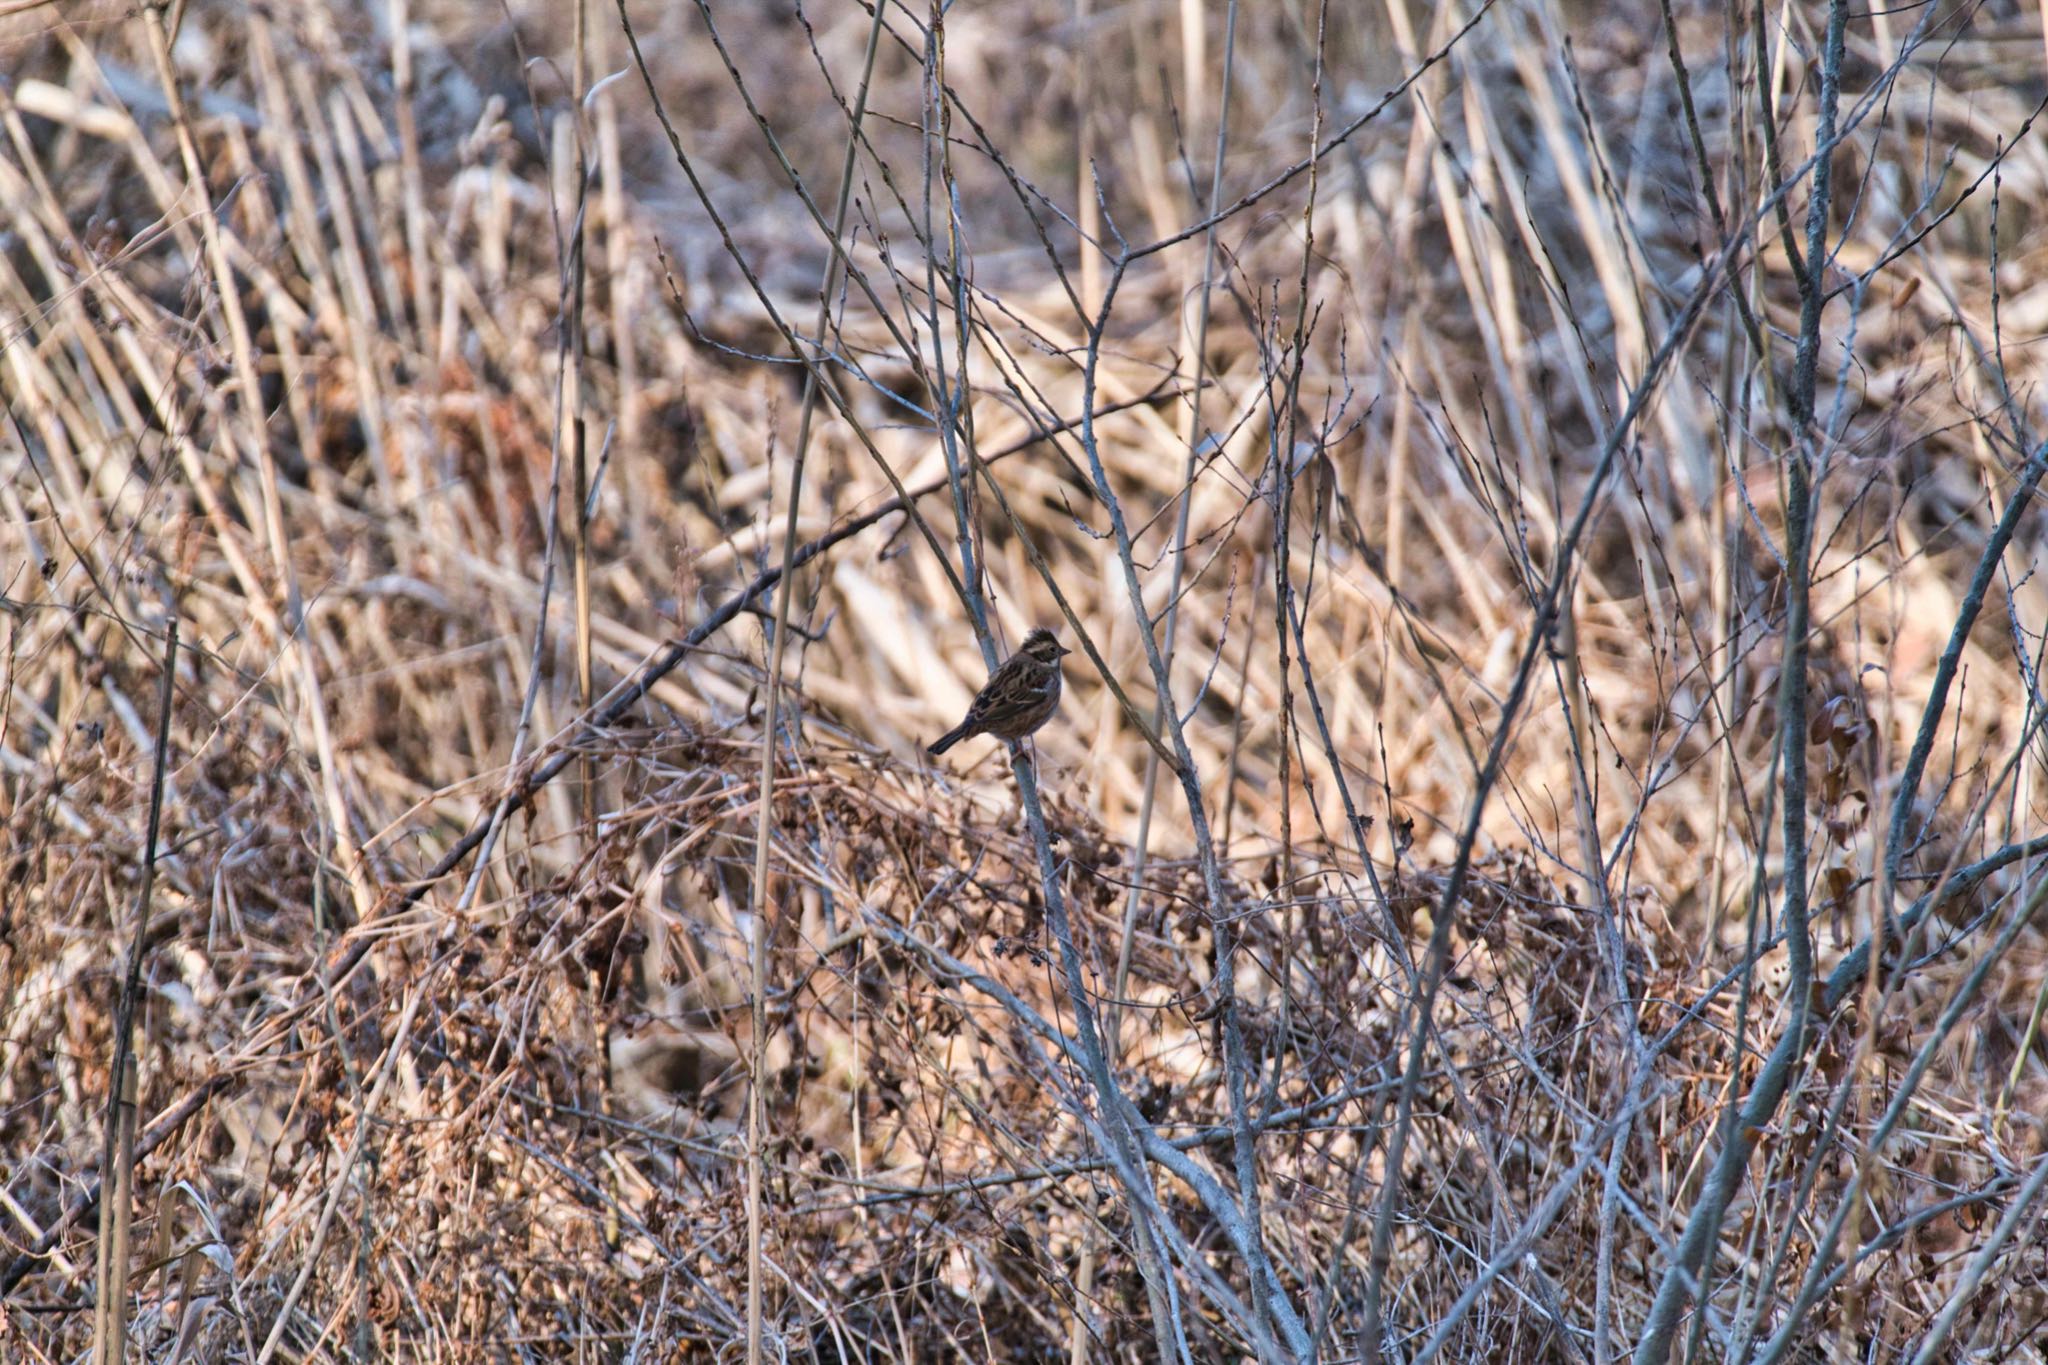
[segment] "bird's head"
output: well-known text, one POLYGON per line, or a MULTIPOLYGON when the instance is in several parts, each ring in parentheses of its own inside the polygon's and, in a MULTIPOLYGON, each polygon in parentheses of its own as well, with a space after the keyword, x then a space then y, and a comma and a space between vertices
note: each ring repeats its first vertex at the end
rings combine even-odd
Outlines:
POLYGON ((1041 628, 1032 630, 1025 639, 1020 649, 1022 654, 1047 664, 1054 664, 1070 651, 1061 646, 1051 631, 1041 628))

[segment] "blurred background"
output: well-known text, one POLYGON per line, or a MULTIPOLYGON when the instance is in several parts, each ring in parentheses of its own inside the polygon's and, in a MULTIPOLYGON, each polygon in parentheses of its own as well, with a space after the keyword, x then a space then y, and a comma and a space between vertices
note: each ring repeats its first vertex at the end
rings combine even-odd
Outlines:
POLYGON ((2035 488, 2048 271, 2043 10, 1998 2, 1846 12, 1830 59, 1830 5, 1137 3, 803 4, 72 3, 0 5, 0 668, 0 961, 7 1353, 68 1360, 95 1338, 92 1207, 127 946, 144 925, 131 1338, 158 1359, 730 1358, 744 1337, 747 935, 766 905, 769 1335, 784 1358, 1154 1359, 1141 1232, 1088 1131, 1089 1087, 1051 1041, 1077 1029, 1019 787, 990 739, 926 758, 988 675, 972 599, 1003 656, 1041 624, 1070 646, 1062 711, 1031 745, 1073 940, 1118 1086, 1241 1204, 1280 1269, 1272 1293, 1186 1172, 1157 1174, 1193 1360, 1261 1353, 1265 1297, 1294 1303, 1323 1358, 1612 1359, 1632 1348, 1733 1102, 1789 1027, 1788 979, 1813 992, 1794 1089, 1749 1166, 1694 1331, 1728 1357, 1907 1358, 1952 1301, 1947 1350, 2024 1350, 2048 1308, 1995 1228, 2043 1155, 2040 661, 2048 612, 2035 488), (754 885, 773 591, 801 452, 769 882, 754 885), (1785 801, 1800 802, 1816 976, 1785 959, 1785 801), (1793 580, 1811 580, 1800 714, 1781 710, 1793 580), (1367 1256, 1395 1129, 1412 1125, 1388 1256, 1367 1256), (1151 761, 1164 725, 1147 640, 1161 651, 1193 778, 1151 761), (1815 488, 1806 566, 1788 563, 1790 461, 1815 488), (178 622, 157 832, 149 832, 168 627, 178 622), (1807 1228, 1848 1206, 1847 1243, 1816 1254, 1807 1228), (1401 1085, 1424 994, 1430 1063, 1401 1085), (1235 1165, 1226 1126, 1250 1113, 1256 1164, 1235 1165))

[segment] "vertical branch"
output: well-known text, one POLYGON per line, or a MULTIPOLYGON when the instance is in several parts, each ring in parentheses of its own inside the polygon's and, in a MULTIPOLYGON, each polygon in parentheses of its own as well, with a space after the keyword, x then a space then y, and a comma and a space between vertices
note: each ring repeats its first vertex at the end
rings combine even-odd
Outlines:
POLYGON ((1812 957, 1807 895, 1807 697, 1812 479, 1817 460, 1814 398, 1823 309, 1832 164, 1847 12, 1846 0, 1831 0, 1822 66, 1816 154, 1811 171, 1800 331, 1787 401, 1793 429, 1786 461, 1786 611, 1779 683, 1776 751, 1780 767, 1783 919, 1788 975, 1783 998, 1788 1021, 1734 1122, 1730 1124, 1653 1301, 1635 1352, 1636 1365, 1660 1365, 1667 1357, 1680 1310, 1703 1286, 1706 1262, 1759 1135, 1775 1113, 1804 1054, 1811 1005, 1812 957))
MULTIPOLYGON (((1092 26, 1094 0, 1074 0, 1076 87, 1076 198, 1078 222, 1078 252, 1080 259, 1079 308, 1084 317, 1096 307, 1101 293, 1103 254, 1099 244, 1102 222, 1101 204, 1093 184, 1096 140, 1095 102, 1096 98, 1092 26)), ((1080 1339, 1076 1338, 1076 1351, 1080 1351, 1080 1339)))
MULTIPOLYGON (((928 132, 924 142, 925 223, 924 233, 940 443, 947 467, 962 569, 958 584, 987 667, 994 671, 998 656, 979 577, 969 496, 973 484, 963 471, 962 449, 1004 509, 1014 519, 993 476, 975 451, 971 432, 962 433, 969 414, 967 293, 950 153, 951 102, 946 87, 944 9, 934 2, 927 30, 927 127, 936 122, 936 139, 928 132), (934 273, 935 243, 930 216, 934 167, 945 191, 948 271, 957 331, 953 384, 948 384, 934 273)), ((1157 1203, 1147 1180, 1132 1107, 1116 1083, 1110 1050, 1114 1045, 1113 1023, 1105 1046, 1075 940, 1030 758, 1018 743, 1009 744, 1011 765, 1035 850, 1048 927, 1058 949, 1083 1066, 1097 1100, 1106 1149, 1128 1198, 1137 1262, 1146 1291, 1156 1354, 1160 1360, 1188 1359, 1172 1276, 1152 1217, 1157 1203)))
POLYGON ((96 1365, 120 1365, 125 1358, 127 1292, 139 1082, 133 1051, 133 1026, 141 989, 141 969, 153 892, 164 791, 178 639, 177 618, 170 616, 159 690, 159 712, 141 882, 121 994, 117 1005, 101 1166, 103 1183, 97 1262, 94 1345, 96 1365))
MULTIPOLYGON (((558 171, 572 164, 575 176, 574 208, 562 259, 562 330, 559 359, 557 431, 562 431, 562 408, 566 408, 572 495, 569 525, 577 709, 588 710, 594 695, 592 612, 590 593, 589 530, 592 508, 587 445, 587 411, 585 387, 588 209, 591 181, 584 106, 587 89, 587 0, 574 0, 570 107, 567 118, 574 153, 558 171)), ((615 953, 590 974, 588 990, 598 1069, 598 1110, 608 1118, 613 1110, 612 1037, 609 991, 617 966, 615 953)), ((586 853, 595 847, 598 836, 598 781, 596 755, 587 747, 578 760, 579 823, 586 853)), ((604 1221, 605 1246, 616 1249, 621 1233, 615 1172, 607 1168, 603 1176, 610 1199, 604 1221)), ((558 497, 552 504, 559 518, 561 504, 558 497)))
MULTIPOLYGON (((1185 570, 1193 490, 1203 445, 1203 405, 1220 186, 1228 142, 1228 109, 1233 75, 1238 3, 1230 0, 1227 16, 1223 67, 1204 235, 1196 326, 1182 329, 1184 338, 1192 332, 1193 380, 1187 437, 1188 453, 1178 497, 1166 615, 1163 627, 1162 653, 1170 669, 1174 654, 1185 570)), ((1112 1059, 1120 1054, 1120 1002, 1125 998, 1157 789, 1161 752, 1156 746, 1148 754, 1142 783, 1138 826, 1132 840, 1130 887, 1125 909, 1111 1003, 1106 1012, 1105 1030, 1112 1059)), ((1153 730, 1162 731, 1169 698, 1162 693, 1156 700, 1153 730)))
POLYGON ((1128 254, 1118 260, 1107 287, 1101 312, 1089 325, 1083 373, 1081 443, 1097 498, 1107 511, 1130 610, 1152 674, 1166 727, 1191 824, 1208 910, 1219 938, 1216 1009, 1222 1025, 1233 1134, 1241 1251, 1248 1263, 1257 1310, 1270 1321, 1287 1348, 1299 1357, 1309 1354, 1310 1338, 1297 1310, 1283 1293, 1263 1242, 1256 1177, 1255 1144, 1247 1116, 1242 1028, 1236 1012, 1230 956, 1220 942, 1230 931, 1231 902, 1222 880, 1202 794, 1200 771, 1187 740, 1183 720, 1172 698, 1171 682, 1145 603, 1127 518, 1104 467, 1092 415, 1103 341, 1114 298, 1131 259, 1128 254))
POLYGON ((759 807, 749 923, 750 1023, 746 1213, 748 1249, 746 1324, 748 1365, 760 1365, 762 1344, 763 1275, 763 1194, 765 1126, 763 1093, 766 1071, 766 1029, 767 879, 772 824, 780 678, 786 645, 796 530, 815 379, 815 370, 807 381, 802 422, 791 469, 772 642, 765 686, 759 807))
POLYGON ((923 210, 922 239, 925 249, 927 315, 932 344, 930 379, 938 413, 938 435, 947 470, 966 605, 974 621, 985 665, 993 672, 999 655, 988 628, 973 516, 973 483, 962 462, 961 428, 969 403, 967 324, 964 314, 965 288, 950 168, 951 104, 946 95, 944 75, 946 60, 944 10, 935 2, 926 29, 922 154, 923 210), (936 236, 931 222, 935 182, 946 199, 947 269, 955 314, 957 345, 955 382, 949 382, 940 305, 936 236))
MULTIPOLYGON (((746 1329, 748 1365, 759 1365, 762 1358, 765 1101, 768 880, 774 806, 775 758, 778 739, 780 683, 785 658, 804 472, 819 392, 820 368, 807 364, 796 443, 792 456, 771 647, 765 686, 759 802, 750 907, 750 1025, 746 1214, 748 1235, 746 1329)), ((860 133, 881 32, 884 7, 876 5, 839 182, 837 204, 813 336, 822 349, 831 317, 831 304, 843 258, 840 247, 852 197, 851 186, 861 139, 860 133)))
MULTIPOLYGON (((576 699, 579 710, 590 706, 593 684, 591 607, 588 539, 590 490, 587 457, 584 379, 587 339, 585 332, 587 208, 590 180, 583 113, 586 77, 586 0, 575 0, 572 66, 572 103, 568 121, 573 140, 573 163, 576 179, 573 214, 564 265, 564 319, 560 400, 567 407, 572 489, 571 558, 575 628, 576 699)), ((595 839, 596 793, 595 757, 586 753, 580 765, 581 811, 586 838, 595 839)))

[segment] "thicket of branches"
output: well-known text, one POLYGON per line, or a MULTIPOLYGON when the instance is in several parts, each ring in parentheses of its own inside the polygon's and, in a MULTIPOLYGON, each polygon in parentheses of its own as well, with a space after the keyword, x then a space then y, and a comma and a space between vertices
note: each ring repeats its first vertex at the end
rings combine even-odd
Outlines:
POLYGON ((2040 340, 2048 322, 2048 69, 2039 7, 1695 4, 930 4, 235 4, 0 6, 0 679, 0 1349, 9 1359, 312 1360, 1934 1360, 2031 1358, 2048 1327, 2048 917, 2040 340), (1072 647, 1061 714, 1022 752, 985 740, 922 754, 1033 624, 1072 647))

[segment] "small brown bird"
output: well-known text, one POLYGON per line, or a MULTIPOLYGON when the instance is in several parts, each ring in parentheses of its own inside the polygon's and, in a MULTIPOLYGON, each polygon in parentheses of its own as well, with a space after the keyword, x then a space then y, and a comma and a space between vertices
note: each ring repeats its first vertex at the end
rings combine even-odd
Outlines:
POLYGON ((1035 629, 1029 633, 1016 653, 999 666, 970 706, 961 724, 929 746, 928 752, 938 756, 963 739, 979 734, 990 734, 1008 741, 1020 740, 1043 726, 1053 715, 1063 689, 1059 659, 1068 653, 1049 630, 1035 629))

